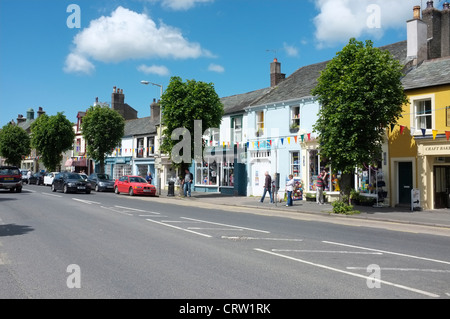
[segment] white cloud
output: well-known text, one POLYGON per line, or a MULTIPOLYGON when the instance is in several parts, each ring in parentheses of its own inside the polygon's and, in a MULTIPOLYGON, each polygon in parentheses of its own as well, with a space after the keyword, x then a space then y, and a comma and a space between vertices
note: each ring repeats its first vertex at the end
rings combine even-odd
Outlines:
POLYGON ((74 48, 67 58, 65 68, 65 72, 92 72, 94 67, 90 60, 100 61, 106 63, 115 63, 131 59, 154 58, 166 58, 179 59, 198 58, 202 56, 213 56, 209 51, 202 49, 199 43, 193 43, 184 38, 180 30, 162 23, 158 27, 155 22, 145 14, 140 14, 120 6, 109 16, 104 16, 92 21, 88 27, 76 35, 73 41, 74 48))
POLYGON ((384 0, 361 0, 357 1, 349 0, 314 0, 316 7, 320 13, 315 17, 314 22, 316 29, 315 36, 319 46, 332 46, 339 43, 346 42, 352 37, 360 38, 363 34, 378 38, 382 36, 391 29, 406 27, 406 21, 412 18, 413 8, 417 4, 417 0, 404 0, 400 1, 384 0), (379 20, 379 25, 373 23, 379 20))
POLYGON ((299 54, 299 52, 297 48, 293 46, 291 46, 286 43, 283 43, 285 52, 286 50, 287 55, 293 57, 297 57, 299 54))
POLYGON ((208 70, 214 72, 221 73, 225 72, 225 68, 223 66, 215 64, 210 64, 208 70))
POLYGON ((169 69, 167 67, 163 66, 151 65, 153 66, 141 65, 137 68, 137 70, 146 74, 154 74, 162 76, 168 76, 170 73, 169 69))
POLYGON ((198 3, 205 3, 212 2, 215 0, 162 0, 162 6, 170 8, 174 10, 187 10, 193 7, 198 3))

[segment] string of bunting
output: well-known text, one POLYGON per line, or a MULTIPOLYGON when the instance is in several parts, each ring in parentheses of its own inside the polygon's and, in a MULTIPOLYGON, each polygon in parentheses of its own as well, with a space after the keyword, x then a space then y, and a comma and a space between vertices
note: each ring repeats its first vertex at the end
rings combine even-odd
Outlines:
MULTIPOLYGON (((400 134, 403 135, 405 130, 407 127, 403 125, 399 125, 400 129, 400 134)), ((437 130, 432 130, 433 140, 435 140, 439 131, 437 130)), ((415 127, 411 127, 410 132, 411 136, 414 136, 416 129, 415 127)), ((450 131, 445 131, 445 136, 446 134, 447 141, 450 141, 450 131)), ((422 135, 424 138, 427 134, 427 130, 422 128, 423 129, 420 129, 422 133, 422 135)), ((391 124, 390 130, 391 128, 391 133, 393 133, 395 129, 396 125, 395 124, 391 124)))

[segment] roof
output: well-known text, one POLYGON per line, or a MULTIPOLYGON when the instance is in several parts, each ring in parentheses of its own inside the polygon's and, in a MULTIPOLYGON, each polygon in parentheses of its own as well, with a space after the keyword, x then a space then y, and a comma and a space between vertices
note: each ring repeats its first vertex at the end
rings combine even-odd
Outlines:
POLYGON ((128 136, 143 135, 156 133, 156 126, 159 125, 159 119, 157 116, 154 120, 151 116, 149 117, 142 118, 138 119, 130 120, 125 121, 124 136, 128 136))
POLYGON ((403 85, 405 90, 435 86, 450 84, 450 57, 449 57, 425 61, 422 64, 408 72, 402 80, 403 85))
POLYGON ((260 99, 272 89, 270 88, 266 88, 242 94, 235 95, 222 98, 221 97, 221 101, 224 107, 224 113, 228 115, 235 113, 243 112, 245 107, 260 99))

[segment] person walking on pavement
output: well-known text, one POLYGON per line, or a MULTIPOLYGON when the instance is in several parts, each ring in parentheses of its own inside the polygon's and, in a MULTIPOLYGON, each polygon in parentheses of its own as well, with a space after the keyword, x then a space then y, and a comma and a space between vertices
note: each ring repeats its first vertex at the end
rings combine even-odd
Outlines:
POLYGON ((152 184, 152 178, 153 180, 151 172, 148 172, 147 176, 146 177, 147 182, 150 184, 152 184))
POLYGON ((287 195, 287 202, 286 206, 293 206, 293 199, 294 183, 293 174, 289 175, 289 179, 287 183, 286 184, 286 190, 285 188, 287 195))
POLYGON ((191 197, 191 190, 192 178, 193 180, 192 175, 188 169, 185 169, 185 175, 183 187, 184 189, 184 196, 187 197, 187 196, 191 197))
POLYGON ((327 173, 324 171, 322 171, 319 175, 317 179, 316 186, 316 201, 319 205, 323 205, 324 203, 323 193, 324 185, 327 173))
POLYGON ((269 172, 266 171, 265 174, 265 178, 264 191, 260 201, 261 203, 264 202, 265 197, 267 192, 269 192, 270 199, 270 203, 273 203, 272 190, 271 192, 272 183, 272 179, 269 173, 269 172))

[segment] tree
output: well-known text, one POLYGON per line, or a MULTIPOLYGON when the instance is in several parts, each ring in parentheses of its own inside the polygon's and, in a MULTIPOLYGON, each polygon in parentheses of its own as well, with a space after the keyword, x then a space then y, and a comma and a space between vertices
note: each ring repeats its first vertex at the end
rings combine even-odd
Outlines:
MULTIPOLYGON (((183 82, 180 77, 172 77, 169 85, 162 97, 161 103, 162 107, 162 121, 165 127, 163 134, 164 139, 161 148, 163 152, 171 154, 171 158, 175 166, 181 167, 190 165, 192 160, 192 155, 196 154, 195 150, 196 146, 203 151, 204 142, 203 139, 203 132, 211 128, 219 128, 224 112, 223 106, 216 92, 212 83, 205 83, 200 81, 190 80, 183 82), (172 151, 179 142, 171 138, 173 133, 176 135, 181 135, 189 141, 190 148, 182 150, 184 157, 179 161, 174 161, 172 151), (201 129, 200 135, 202 139, 198 142, 198 136, 194 136, 195 131, 201 129), (201 127, 197 126, 195 121, 201 121, 201 127), (184 152, 190 152, 190 156, 186 157, 184 152), (201 145, 196 144, 201 142, 201 145)), ((180 136, 173 136, 177 138, 180 136)))
POLYGON ((7 163, 16 166, 20 167, 20 164, 23 157, 29 155, 31 150, 30 147, 30 138, 26 131, 20 127, 10 123, 7 123, 0 131, 0 155, 4 157, 7 163))
POLYGON ((75 134, 71 123, 62 112, 58 112, 57 115, 51 116, 44 114, 38 117, 31 125, 31 141, 32 145, 38 152, 42 162, 47 169, 51 171, 55 171, 62 161, 63 157, 63 153, 73 148, 75 134))
POLYGON ((314 131, 320 134, 320 155, 331 160, 333 168, 344 173, 351 174, 355 168, 374 163, 379 157, 386 129, 391 124, 395 124, 401 115, 403 105, 408 103, 401 81, 402 75, 402 66, 389 52, 374 48, 372 42, 367 40, 365 44, 352 38, 347 46, 332 59, 319 77, 317 86, 312 91, 313 95, 317 96, 321 106, 318 120, 314 126, 314 131))
POLYGON ((119 145, 124 134, 125 120, 118 112, 106 106, 97 105, 89 108, 82 120, 81 129, 86 142, 87 153, 88 153, 90 157, 100 163, 100 171, 104 172, 105 157, 113 152, 111 151, 119 145))

